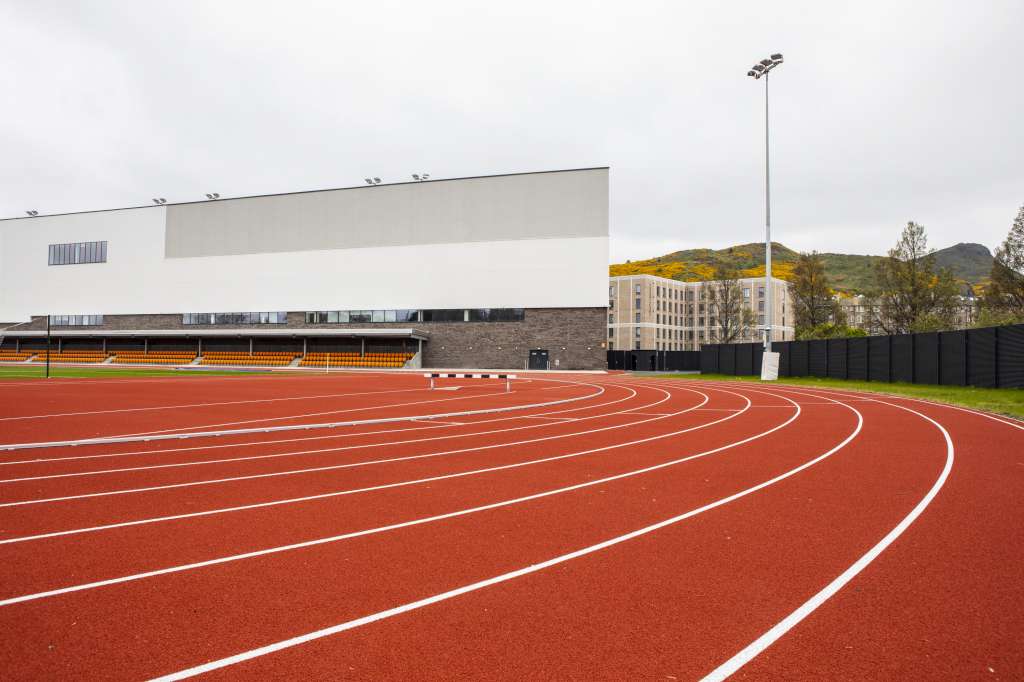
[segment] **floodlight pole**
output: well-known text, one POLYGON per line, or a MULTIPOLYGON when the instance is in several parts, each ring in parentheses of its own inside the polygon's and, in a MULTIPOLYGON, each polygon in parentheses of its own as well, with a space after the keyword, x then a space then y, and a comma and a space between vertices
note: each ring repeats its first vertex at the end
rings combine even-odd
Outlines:
POLYGON ((766 353, 772 351, 773 310, 772 297, 772 259, 771 236, 770 189, 769 99, 769 74, 765 73, 765 84, 765 210, 766 222, 765 231, 766 253, 765 257, 766 263, 766 273, 765 277, 766 287, 765 303, 766 307, 766 314, 765 318, 766 328, 764 349, 766 353))
POLYGON ((47 320, 47 325, 46 329, 47 335, 47 354, 45 366, 45 374, 46 378, 50 378, 50 366, 51 344, 51 317, 48 313, 46 320, 47 320))

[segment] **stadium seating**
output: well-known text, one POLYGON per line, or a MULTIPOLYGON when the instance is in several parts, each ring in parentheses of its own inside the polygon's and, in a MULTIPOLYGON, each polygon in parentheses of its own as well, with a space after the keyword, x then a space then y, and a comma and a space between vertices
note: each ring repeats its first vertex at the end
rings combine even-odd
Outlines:
POLYGON ((200 364, 207 365, 254 366, 268 367, 279 366, 286 366, 292 363, 295 358, 302 354, 297 352, 276 352, 264 351, 251 354, 244 352, 204 352, 200 364))
MULTIPOLYGON (((108 356, 103 350, 72 350, 62 351, 50 350, 48 359, 52 362, 83 363, 97 363, 105 361, 108 356)), ((48 354, 46 350, 42 350, 37 352, 32 362, 45 362, 48 354)))
POLYGON ((33 350, 26 350, 18 351, 11 349, 0 350, 0 362, 24 362, 37 352, 33 350))
POLYGON ((308 353, 303 359, 299 366, 308 367, 348 367, 381 368, 401 368, 415 354, 406 352, 368 353, 364 355, 351 352, 347 353, 308 353))
POLYGON ((148 352, 142 351, 115 351, 114 356, 114 362, 120 364, 158 364, 177 365, 190 364, 197 356, 196 351, 152 351, 148 352))

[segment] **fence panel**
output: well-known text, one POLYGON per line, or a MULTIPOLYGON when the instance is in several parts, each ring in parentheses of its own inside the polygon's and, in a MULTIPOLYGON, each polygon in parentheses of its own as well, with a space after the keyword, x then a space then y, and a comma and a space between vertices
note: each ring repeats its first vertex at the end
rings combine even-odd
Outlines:
POLYGON ((873 381, 889 382, 891 378, 891 337, 887 336, 868 337, 868 380, 873 381))
POLYGON ((967 329, 967 380, 969 385, 981 387, 997 387, 996 366, 996 328, 967 329))
POLYGON ((759 343, 752 344, 752 353, 753 359, 752 374, 756 376, 761 376, 762 363, 764 350, 763 344, 759 343))
POLYGON ((1015 388, 1024 387, 1024 325, 1013 325, 998 328, 997 362, 998 380, 998 387, 1015 388))
POLYGON ((915 383, 932 384, 939 384, 939 335, 935 332, 921 333, 912 335, 914 347, 914 358, 913 362, 915 383))
POLYGON ((719 361, 720 371, 725 374, 732 375, 736 375, 736 345, 732 344, 724 344, 719 346, 720 351, 719 356, 719 361))
POLYGON ((890 361, 891 381, 912 383, 914 362, 913 355, 913 336, 908 334, 892 335, 891 340, 890 361))
POLYGON ((779 353, 779 376, 790 376, 791 342, 773 342, 772 347, 774 351, 779 353))
POLYGON ((950 331, 939 333, 939 371, 941 383, 945 385, 956 385, 961 386, 966 384, 966 333, 962 331, 950 331))
POLYGON ((795 341, 791 343, 790 376, 808 376, 808 341, 795 341))
POLYGON ((817 377, 828 377, 828 340, 810 340, 808 343, 808 359, 809 375, 817 377))
POLYGON ((735 371, 736 375, 749 375, 753 374, 753 360, 752 355, 753 351, 752 344, 735 344, 736 352, 736 362, 735 371))
POLYGON ((869 379, 868 370, 868 357, 869 339, 865 337, 846 339, 847 347, 847 378, 853 380, 860 380, 865 381, 869 379))
POLYGON ((827 341, 827 355, 828 359, 827 370, 827 375, 832 378, 844 379, 848 378, 847 355, 848 341, 844 338, 839 339, 832 339, 827 341))
POLYGON ((702 374, 712 374, 719 373, 719 347, 716 345, 702 345, 700 348, 700 363, 699 367, 702 374))

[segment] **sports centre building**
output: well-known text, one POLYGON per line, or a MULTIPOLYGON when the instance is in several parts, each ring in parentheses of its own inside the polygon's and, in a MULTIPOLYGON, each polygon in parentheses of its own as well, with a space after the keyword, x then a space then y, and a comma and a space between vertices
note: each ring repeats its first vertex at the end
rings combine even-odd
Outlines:
POLYGON ((608 230, 608 168, 582 169, 378 185, 0 220, 0 352, 23 357, 46 347, 46 316, 51 316, 51 358, 102 357, 102 361, 177 358, 204 365, 204 358, 275 357, 300 366, 333 359, 336 364, 446 368, 500 368, 603 369, 606 365, 608 230))

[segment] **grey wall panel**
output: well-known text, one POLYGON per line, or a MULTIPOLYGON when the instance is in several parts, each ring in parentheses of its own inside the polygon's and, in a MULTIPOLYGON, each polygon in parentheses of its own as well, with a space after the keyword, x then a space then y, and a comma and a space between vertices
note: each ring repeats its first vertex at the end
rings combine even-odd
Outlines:
POLYGON ((608 169, 588 169, 365 187, 234 199, 167 206, 165 257, 175 258, 416 245, 557 238, 608 237, 608 169))

